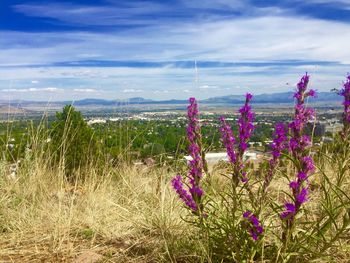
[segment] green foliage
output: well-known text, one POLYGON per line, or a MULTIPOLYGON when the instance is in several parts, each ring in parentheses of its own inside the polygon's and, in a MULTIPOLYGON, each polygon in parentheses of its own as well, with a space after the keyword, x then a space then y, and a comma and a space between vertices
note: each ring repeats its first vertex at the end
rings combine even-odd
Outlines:
POLYGON ((162 144, 156 143, 148 143, 150 144, 145 144, 142 150, 141 151, 141 157, 146 158, 144 157, 153 156, 157 158, 161 158, 165 153, 165 148, 162 144))
MULTIPOLYGON (((188 145, 186 141, 185 120, 169 119, 171 120, 139 120, 121 119, 117 121, 108 121, 105 123, 96 123, 89 126, 93 132, 99 148, 95 155, 101 154, 113 164, 124 161, 131 161, 137 159, 151 157, 157 159, 155 155, 161 153, 161 156, 171 156, 175 159, 186 154, 187 154, 188 145), (155 151, 148 145, 156 145, 152 148, 160 149, 159 144, 165 150, 155 151)), ((35 140, 45 140, 49 137, 47 134, 47 126, 53 127, 58 120, 57 117, 48 115, 41 119, 37 116, 30 120, 18 120, 11 122, 0 123, 0 147, 2 154, 9 162, 13 162, 24 157, 27 150, 32 148, 32 136, 38 137, 35 140), (37 133, 41 133, 39 137, 37 133)), ((206 151, 223 151, 222 146, 220 142, 217 119, 218 115, 207 115, 208 123, 204 123, 202 129, 204 135, 202 139, 203 147, 206 151)), ((269 140, 271 136, 271 124, 265 124, 263 123, 256 128, 253 134, 252 141, 260 142, 265 140, 269 140)), ((272 122, 280 120, 280 117, 270 116, 264 116, 262 117, 257 117, 258 121, 264 122, 268 120, 272 122)), ((58 152, 54 154, 54 159, 53 164, 58 164, 57 157, 61 153, 61 149, 57 146, 50 149, 58 152)), ((69 127, 66 125, 61 125, 61 131, 69 127)), ((261 146, 256 148, 264 150, 261 146)), ((234 127, 234 132, 237 132, 236 127, 234 127)), ((86 117, 91 116, 87 113, 86 117)), ((67 117, 61 116, 63 119, 67 117)))
POLYGON ((90 228, 83 228, 85 229, 81 229, 78 233, 82 238, 87 239, 92 239, 96 234, 94 230, 90 228))
POLYGON ((72 176, 74 170, 85 166, 95 159, 99 156, 99 149, 94 132, 87 124, 83 118, 82 114, 71 105, 68 105, 64 107, 62 112, 56 112, 56 120, 52 123, 51 132, 51 148, 53 155, 53 163, 56 164, 63 165, 67 176, 72 176))
POLYGON ((24 152, 29 140, 28 133, 28 128, 30 127, 30 123, 26 121, 17 121, 19 122, 7 123, 0 123, 0 148, 2 155, 2 159, 10 162, 14 162, 18 160, 24 156, 24 152))

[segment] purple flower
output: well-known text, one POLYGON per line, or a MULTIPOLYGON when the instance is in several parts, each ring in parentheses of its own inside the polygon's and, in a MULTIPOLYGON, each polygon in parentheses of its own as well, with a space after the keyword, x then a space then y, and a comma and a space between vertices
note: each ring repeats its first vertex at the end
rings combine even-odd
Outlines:
POLYGON ((252 215, 252 214, 253 213, 248 210, 243 213, 243 217, 247 219, 252 215))
POLYGON ((273 141, 270 146, 272 150, 272 159, 270 159, 269 164, 269 168, 266 176, 265 177, 264 186, 263 184, 263 189, 265 192, 272 179, 274 171, 279 162, 279 158, 282 152, 286 147, 287 136, 286 135, 286 129, 284 124, 282 123, 277 123, 275 126, 275 131, 273 135, 273 141))
POLYGON ((307 178, 307 173, 303 172, 305 171, 300 171, 297 175, 297 179, 300 181, 305 181, 307 178))
POLYGON ((289 185, 292 190, 293 190, 297 189, 299 185, 297 181, 291 181, 289 185))
POLYGON ((238 121, 239 131, 239 135, 238 148, 239 149, 235 150, 235 139, 233 135, 231 127, 227 123, 224 117, 220 117, 221 125, 220 129, 222 141, 226 149, 229 160, 233 165, 233 170, 234 181, 236 185, 239 178, 243 182, 248 182, 247 174, 244 170, 243 157, 245 152, 248 147, 248 142, 254 129, 253 121, 254 119, 254 115, 251 110, 251 106, 249 104, 253 96, 249 93, 247 93, 245 103, 239 110, 241 116, 238 121))
POLYGON ((248 180, 245 172, 243 172, 244 165, 243 164, 243 157, 244 153, 248 147, 248 140, 249 140, 254 129, 253 120, 254 122, 254 115, 249 104, 252 99, 252 94, 248 93, 246 95, 246 100, 244 106, 242 106, 239 110, 239 111, 241 115, 239 119, 238 120, 239 132, 239 136, 238 153, 239 165, 241 169, 242 181, 245 182, 248 180))
POLYGON ((304 158, 303 156, 301 160, 302 166, 302 172, 306 173, 314 171, 315 167, 313 161, 313 159, 309 156, 304 156, 304 158))
POLYGON ((244 106, 239 109, 241 116, 238 121, 239 129, 239 140, 240 152, 244 153, 244 152, 247 148, 247 142, 249 139, 254 129, 253 121, 254 119, 254 115, 251 110, 251 106, 249 104, 252 98, 252 94, 248 93, 246 95, 246 101, 244 105, 244 106))
POLYGON ((199 121, 198 116, 198 106, 195 98, 189 98, 190 105, 187 107, 188 115, 187 137, 189 142, 189 146, 188 151, 192 158, 192 160, 188 162, 189 170, 188 175, 189 187, 188 191, 184 189, 182 181, 182 177, 179 175, 173 178, 172 183, 173 187, 179 196, 190 209, 195 212, 200 208, 201 200, 204 192, 200 185, 200 181, 203 175, 203 168, 205 160, 203 160, 202 155, 202 150, 200 145, 201 137, 199 121))
POLYGON ((288 203, 288 202, 284 204, 284 208, 285 208, 284 212, 282 212, 280 216, 281 216, 281 218, 285 219, 289 219, 293 218, 296 213, 296 208, 294 204, 290 203, 288 203))
POLYGON ((188 119, 189 121, 187 129, 188 133, 188 139, 190 144, 189 147, 189 152, 192 158, 192 159, 189 163, 189 171, 190 191, 193 195, 195 200, 199 199, 204 191, 200 190, 199 183, 201 177, 202 179, 203 164, 201 148, 199 144, 201 139, 200 128, 198 116, 199 111, 198 110, 198 106, 194 97, 189 99, 190 104, 187 108, 188 112, 188 119))
POLYGON ((306 73, 301 79, 297 86, 297 90, 294 95, 296 101, 294 119, 288 126, 291 132, 291 137, 289 141, 289 150, 295 162, 300 164, 296 166, 297 170, 296 180, 292 181, 289 185, 293 194, 293 202, 286 202, 284 206, 285 210, 280 215, 282 219, 287 219, 289 228, 291 226, 294 219, 294 215, 298 212, 302 204, 306 202, 308 198, 308 176, 310 172, 314 171, 315 167, 314 166, 313 160, 308 154, 306 150, 311 144, 309 136, 303 134, 304 128, 309 120, 314 117, 314 110, 306 107, 304 103, 305 99, 310 96, 317 96, 314 90, 307 91, 307 86, 309 81, 309 77, 306 73))
POLYGON ((311 88, 308 92, 308 96, 312 97, 316 97, 316 91, 312 89, 311 88))
POLYGON ((220 117, 221 124, 220 133, 221 131, 222 141, 226 149, 228 157, 229 157, 229 160, 233 165, 236 161, 236 153, 234 147, 235 143, 235 139, 233 135, 232 129, 231 129, 230 125, 228 125, 224 117, 220 117))
POLYGON ((185 204, 193 211, 197 211, 197 205, 193 199, 191 193, 190 195, 186 189, 184 189, 184 188, 181 175, 176 175, 178 176, 173 177, 171 182, 173 187, 178 195, 180 199, 182 199, 185 204))
POLYGON ((258 240, 259 236, 261 236, 263 232, 263 228, 259 220, 252 212, 248 210, 243 213, 243 216, 247 221, 249 225, 248 227, 248 231, 250 234, 253 240, 256 241, 258 240))
POLYGON ((343 86, 343 89, 340 90, 339 95, 343 96, 344 97, 343 104, 344 108, 343 115, 343 129, 342 134, 343 138, 348 138, 350 134, 350 73, 347 77, 347 79, 343 86))
POLYGON ((297 193, 296 199, 297 203, 301 205, 302 204, 306 202, 308 197, 308 189, 306 188, 302 188, 298 194, 297 193))
POLYGON ((248 93, 246 95, 246 99, 250 101, 251 99, 252 101, 253 95, 249 93, 248 93))

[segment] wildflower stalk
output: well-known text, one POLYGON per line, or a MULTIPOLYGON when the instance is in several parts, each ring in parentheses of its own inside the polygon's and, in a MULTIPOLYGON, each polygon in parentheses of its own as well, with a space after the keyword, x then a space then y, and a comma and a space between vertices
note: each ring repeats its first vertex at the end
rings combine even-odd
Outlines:
POLYGON ((280 157, 282 152, 286 147, 287 136, 286 135, 286 129, 284 124, 282 123, 277 123, 275 126, 275 131, 273 135, 273 141, 270 146, 270 147, 272 151, 272 157, 269 161, 269 165, 267 173, 264 179, 263 190, 263 194, 264 196, 270 183, 273 177, 275 170, 279 163, 280 157))
POLYGON ((240 166, 237 161, 237 154, 235 148, 235 140, 231 127, 226 121, 224 117, 220 117, 221 125, 220 129, 222 141, 226 149, 227 154, 228 156, 229 162, 232 166, 233 170, 232 179, 234 185, 237 186, 239 181, 239 168, 240 166))
POLYGON ((343 103, 344 109, 342 118, 343 124, 343 129, 341 133, 341 135, 343 139, 348 141, 349 140, 350 132, 350 73, 347 77, 347 79, 343 86, 343 89, 340 90, 339 95, 343 96, 344 98, 343 103))
POLYGON ((254 115, 251 110, 251 106, 249 104, 252 98, 252 95, 248 93, 246 96, 246 100, 244 106, 239 109, 241 115, 238 121, 239 131, 239 138, 237 150, 235 148, 235 143, 236 143, 231 127, 227 123, 224 117, 220 117, 221 125, 220 130, 223 143, 226 149, 229 160, 233 167, 233 173, 232 179, 234 187, 238 186, 239 181, 246 183, 248 180, 246 172, 244 169, 244 154, 248 146, 248 141, 254 129, 253 121, 254 119, 254 115))
POLYGON ((241 179, 244 183, 248 181, 247 174, 245 170, 244 172, 244 165, 243 160, 244 154, 248 147, 248 142, 254 129, 253 121, 254 119, 254 114, 251 110, 250 102, 253 98, 252 94, 248 93, 246 95, 246 100, 244 106, 239 109, 241 116, 238 121, 239 131, 239 142, 238 147, 239 145, 237 152, 239 167, 241 170, 241 179))
MULTIPOLYGON (((224 117, 220 117, 221 125, 220 130, 223 143, 226 149, 229 161, 232 166, 233 171, 232 174, 232 192, 233 198, 232 213, 236 212, 237 204, 237 193, 236 189, 240 181, 244 183, 243 187, 247 190, 249 197, 253 207, 256 207, 256 201, 253 193, 248 181, 247 173, 245 169, 244 160, 244 154, 248 147, 248 142, 254 129, 253 121, 254 119, 254 115, 251 110, 250 102, 252 98, 251 94, 247 93, 245 103, 239 110, 241 115, 238 120, 239 132, 239 139, 237 145, 230 125, 228 125, 224 117)), ((256 240, 259 231, 253 231, 254 227, 251 227, 249 231, 253 239, 256 240)), ((245 219, 254 220, 252 219, 258 219, 252 214, 248 217, 247 211, 243 215, 245 219)), ((262 232, 262 227, 261 229, 260 235, 262 232)))
POLYGON ((294 95, 296 101, 294 119, 289 125, 291 133, 291 137, 289 141, 289 150, 292 158, 293 158, 297 173, 295 181, 291 181, 289 185, 292 191, 293 199, 284 203, 284 210, 280 215, 281 219, 285 222, 285 228, 282 237, 284 244, 284 249, 286 249, 292 233, 295 221, 295 218, 301 207, 308 199, 309 184, 308 179, 309 173, 313 171, 314 169, 313 159, 308 154, 307 149, 311 144, 309 136, 303 134, 304 128, 309 120, 314 117, 314 112, 312 109, 305 107, 305 99, 310 96, 315 96, 315 91, 311 90, 307 91, 307 88, 309 80, 309 76, 305 74, 297 86, 297 90, 294 95))
POLYGON ((287 141, 286 128, 284 124, 282 123, 277 123, 275 126, 275 130, 273 134, 273 141, 270 145, 270 146, 272 153, 272 157, 269 161, 269 165, 268 167, 267 174, 265 175, 261 193, 261 195, 259 198, 259 207, 257 211, 258 216, 259 215, 264 206, 266 200, 267 194, 267 190, 273 178, 276 169, 279 164, 281 155, 283 150, 287 149, 287 141))
POLYGON ((338 163, 339 171, 337 174, 337 187, 343 185, 344 181, 348 177, 346 172, 350 170, 350 150, 349 152, 350 144, 350 75, 349 72, 346 81, 343 83, 343 88, 337 93, 344 98, 342 103, 343 107, 342 118, 343 127, 338 136, 335 137, 335 143, 333 149, 336 153, 334 161, 338 163))
POLYGON ((226 150, 228 156, 228 160, 232 167, 232 175, 231 179, 232 185, 232 193, 233 197, 232 200, 233 202, 231 208, 233 215, 236 210, 237 206, 237 199, 238 201, 237 193, 236 189, 239 183, 241 165, 237 160, 237 154, 235 148, 235 139, 230 125, 228 124, 223 116, 220 117, 221 126, 219 130, 220 130, 221 134, 221 138, 226 150))
POLYGON ((257 201, 248 180, 247 173, 243 158, 244 158, 244 154, 248 147, 248 142, 250 138, 255 127, 254 128, 253 122, 255 117, 251 107, 250 103, 253 97, 251 93, 246 93, 246 99, 245 103, 239 110, 241 115, 238 120, 239 132, 239 141, 237 153, 238 159, 238 167, 240 170, 241 180, 244 184, 244 188, 247 190, 251 203, 253 207, 257 207, 257 201))
POLYGON ((189 153, 192 158, 193 159, 188 162, 189 170, 187 177, 188 181, 188 190, 184 188, 183 179, 181 175, 175 176, 172 180, 172 185, 174 189, 177 193, 179 197, 192 212, 198 215, 202 215, 203 207, 202 201, 202 197, 204 193, 201 185, 201 181, 205 167, 207 167, 205 159, 204 153, 201 146, 201 137, 200 126, 198 116, 198 106, 194 97, 189 99, 190 104, 187 109, 188 121, 187 132, 187 136, 189 143, 189 153))
POLYGON ((247 228, 250 235, 254 241, 257 241, 259 237, 263 234, 263 228, 259 220, 256 215, 255 215, 250 211, 248 210, 243 213, 243 218, 245 218, 246 219, 248 224, 247 228))

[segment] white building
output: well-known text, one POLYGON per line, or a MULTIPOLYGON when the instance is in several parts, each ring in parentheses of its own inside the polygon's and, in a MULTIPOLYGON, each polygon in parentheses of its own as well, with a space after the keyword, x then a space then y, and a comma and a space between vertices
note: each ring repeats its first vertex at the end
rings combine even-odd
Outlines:
MULTIPOLYGON (((207 153, 205 154, 205 158, 208 164, 214 164, 219 162, 220 161, 228 161, 228 157, 226 152, 220 152, 218 153, 207 153)), ((243 158, 244 156, 244 160, 257 160, 257 154, 254 152, 245 152, 243 158)), ((190 156, 184 156, 184 158, 187 162, 192 160, 192 157, 190 156)))
POLYGON ((106 123, 106 120, 104 119, 92 119, 88 121, 87 124, 90 125, 98 123, 106 123))

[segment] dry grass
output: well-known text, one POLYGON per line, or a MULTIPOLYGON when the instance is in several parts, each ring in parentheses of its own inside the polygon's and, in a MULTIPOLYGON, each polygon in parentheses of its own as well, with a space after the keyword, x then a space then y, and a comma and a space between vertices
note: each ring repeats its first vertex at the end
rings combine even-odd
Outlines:
MULTIPOLYGON (((44 152, 37 151, 21 162, 15 178, 11 177, 6 163, 0 163, 0 262, 74 262, 81 254, 93 252, 104 257, 98 262, 211 262, 202 243, 195 239, 196 230, 181 219, 186 214, 169 183, 170 179, 176 172, 167 167, 160 168, 138 167, 125 164, 117 167, 106 166, 102 169, 94 165, 78 172, 76 181, 68 182, 62 170, 58 168, 51 169, 44 152)), ((283 190, 288 191, 288 181, 280 176, 274 180, 269 190, 270 196, 282 204, 285 197, 283 190)), ((310 201, 306 205, 310 211, 316 211, 320 199, 319 182, 322 175, 318 172, 313 176, 314 188, 310 201)), ((347 262, 350 251, 349 242, 343 241, 341 246, 334 250, 334 257, 339 262, 347 262)), ((217 191, 222 191, 227 183, 226 179, 216 175, 224 172, 226 168, 215 167, 213 188, 217 191)), ((332 174, 335 170, 327 169, 326 174, 332 174)), ((315 216, 314 220, 319 220, 316 213, 310 213, 315 216)))
POLYGON ((71 183, 67 182, 61 171, 47 169, 45 165, 36 162, 29 165, 23 165, 18 171, 16 179, 10 178, 3 169, 1 177, 0 208, 0 262, 70 262, 85 250, 93 251, 104 256, 104 262, 152 262, 167 258, 166 242, 165 235, 186 229, 179 215, 179 202, 169 187, 169 179, 163 175, 172 176, 170 172, 158 168, 136 167, 125 165, 115 168, 108 169, 101 174, 91 168, 79 173, 86 179, 71 183))

